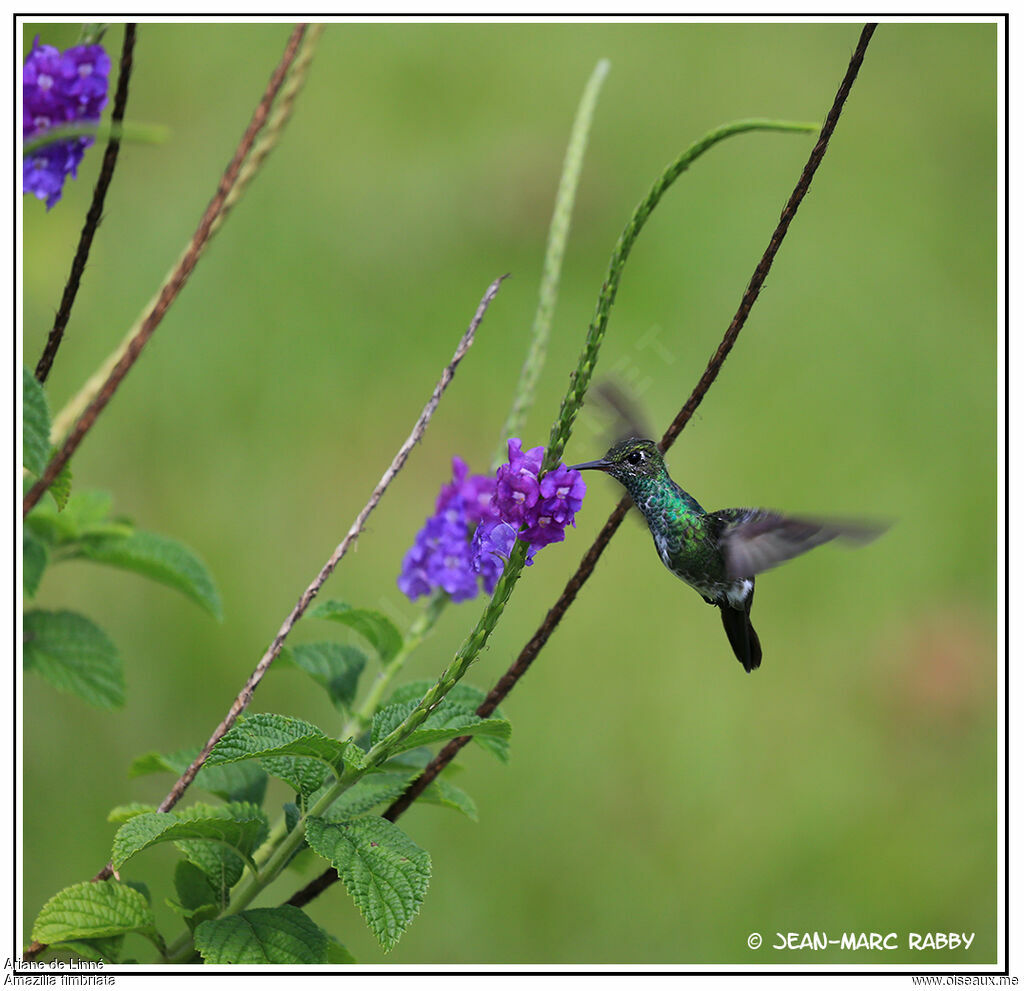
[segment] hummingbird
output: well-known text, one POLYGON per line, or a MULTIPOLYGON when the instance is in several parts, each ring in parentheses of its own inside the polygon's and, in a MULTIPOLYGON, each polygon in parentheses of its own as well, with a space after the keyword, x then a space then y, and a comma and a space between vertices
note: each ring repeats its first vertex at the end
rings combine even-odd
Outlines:
POLYGON ((576 470, 604 470, 623 485, 646 520, 661 560, 669 570, 697 591, 706 602, 719 608, 724 628, 734 654, 748 673, 760 666, 763 652, 750 618, 756 575, 834 538, 863 544, 877 537, 886 527, 871 524, 789 517, 770 510, 755 508, 734 508, 708 512, 670 477, 660 449, 653 440, 631 437, 614 444, 603 458, 571 466, 576 470))

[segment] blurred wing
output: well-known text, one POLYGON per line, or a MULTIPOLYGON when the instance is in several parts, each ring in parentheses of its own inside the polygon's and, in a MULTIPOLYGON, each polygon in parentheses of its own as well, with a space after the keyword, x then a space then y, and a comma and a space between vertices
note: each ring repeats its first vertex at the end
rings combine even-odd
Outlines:
POLYGON ((594 394, 614 417, 615 422, 613 430, 616 442, 631 438, 646 438, 655 436, 641 410, 635 395, 612 379, 605 379, 594 386, 594 394))
POLYGON ((867 543, 881 534, 887 526, 863 522, 826 520, 786 517, 771 511, 759 509, 727 509, 710 514, 722 521, 723 529, 720 537, 728 578, 734 579, 751 577, 836 538, 855 544, 867 543))

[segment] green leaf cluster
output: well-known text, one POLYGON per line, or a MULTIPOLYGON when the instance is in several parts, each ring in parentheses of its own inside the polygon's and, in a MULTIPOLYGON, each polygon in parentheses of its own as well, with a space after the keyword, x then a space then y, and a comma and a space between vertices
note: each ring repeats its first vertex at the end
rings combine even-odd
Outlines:
MULTIPOLYGON (((111 495, 98 491, 79 491, 57 504, 39 503, 25 519, 23 538, 23 587, 26 600, 34 599, 47 566, 65 561, 84 560, 107 565, 139 574, 178 590, 219 620, 222 616, 221 598, 205 565, 189 548, 175 540, 137 529, 128 520, 113 516, 111 495)), ((24 616, 25 669, 32 670, 57 688, 107 710, 123 705, 125 698, 123 663, 115 645, 98 625, 83 615, 68 610, 52 611, 29 609, 24 616)), ((26 411, 26 452, 39 423, 31 428, 26 411)), ((41 396, 41 388, 32 376, 28 376, 41 396)))

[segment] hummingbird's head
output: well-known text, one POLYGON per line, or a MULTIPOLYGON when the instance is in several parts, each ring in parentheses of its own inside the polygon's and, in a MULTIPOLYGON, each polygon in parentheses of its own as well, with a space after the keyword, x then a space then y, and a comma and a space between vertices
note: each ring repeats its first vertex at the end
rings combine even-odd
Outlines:
POLYGON ((609 449, 603 458, 569 467, 579 470, 593 469, 606 472, 628 487, 630 483, 646 478, 655 478, 664 471, 664 462, 662 454, 653 440, 632 437, 617 443, 609 449))

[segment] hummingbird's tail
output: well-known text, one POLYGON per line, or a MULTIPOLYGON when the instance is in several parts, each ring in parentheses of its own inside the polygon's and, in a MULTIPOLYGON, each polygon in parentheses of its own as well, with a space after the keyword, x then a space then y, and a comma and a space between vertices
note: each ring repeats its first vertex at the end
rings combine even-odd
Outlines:
POLYGON ((725 602, 719 603, 723 625, 731 646, 737 658, 748 673, 761 665, 762 652, 758 636, 752 625, 749 614, 753 596, 752 591, 742 608, 734 608, 725 602))

